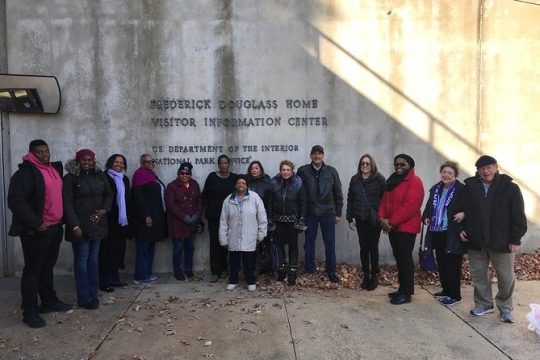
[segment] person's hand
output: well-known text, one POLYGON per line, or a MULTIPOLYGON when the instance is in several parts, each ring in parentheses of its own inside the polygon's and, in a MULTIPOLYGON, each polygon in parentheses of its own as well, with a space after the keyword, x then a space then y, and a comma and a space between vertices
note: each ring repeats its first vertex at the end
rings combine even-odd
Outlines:
POLYGON ((72 230, 74 236, 76 240, 81 241, 83 240, 83 235, 82 231, 80 227, 76 227, 76 228, 72 230))
POLYGON ((36 228, 37 233, 38 232, 42 232, 47 230, 49 225, 45 223, 42 223, 41 225, 36 228))
POLYGON ((382 229, 385 233, 389 233, 394 230, 394 226, 391 224, 389 219, 381 218, 380 222, 381 224, 382 229))
POLYGON ((424 221, 424 225, 429 226, 430 224, 430 219, 429 218, 425 218, 424 221))
POLYGON ((107 213, 104 209, 96 209, 95 211, 94 209, 94 214, 90 216, 90 219, 91 221, 96 223, 100 221, 107 213))
POLYGON ((151 217, 149 216, 148 215, 145 219, 145 224, 147 227, 151 227, 153 226, 153 222, 151 217))
POLYGON ((469 240, 467 235, 465 231, 461 231, 459 234, 460 238, 463 242, 468 242, 469 240))
POLYGON ((348 225, 350 230, 355 231, 356 231, 356 224, 354 222, 350 222, 348 225))
POLYGON ((509 248, 511 252, 515 254, 519 249, 520 245, 513 244, 509 244, 509 248))
POLYGON ((335 220, 335 224, 336 224, 340 223, 341 219, 341 217, 337 216, 336 216, 335 220))
POLYGON ((456 214, 455 214, 453 218, 454 222, 459 223, 465 218, 465 216, 464 212, 460 212, 456 214))

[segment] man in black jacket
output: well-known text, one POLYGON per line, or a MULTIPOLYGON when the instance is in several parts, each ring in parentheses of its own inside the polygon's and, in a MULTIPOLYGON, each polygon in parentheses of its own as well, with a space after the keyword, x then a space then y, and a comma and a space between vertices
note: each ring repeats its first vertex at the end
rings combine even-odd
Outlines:
POLYGON ((43 313, 70 310, 73 306, 62 302, 57 298, 54 288, 53 269, 56 262, 63 234, 62 221, 63 215, 62 192, 62 166, 60 162, 51 163, 48 145, 42 140, 34 140, 30 142, 28 154, 23 157, 23 161, 11 179, 8 194, 8 205, 13 214, 9 235, 20 237, 23 251, 25 265, 22 272, 21 285, 23 320, 30 327, 37 328, 45 326, 45 322, 38 313, 43 313), (38 293, 41 300, 41 306, 38 306, 38 293))
POLYGON ((340 281, 336 274, 335 233, 335 225, 340 222, 343 205, 343 198, 341 184, 338 173, 335 168, 329 166, 324 163, 324 148, 318 144, 312 147, 310 155, 312 162, 299 168, 297 175, 301 177, 307 193, 307 208, 305 242, 304 246, 305 254, 305 269, 306 273, 315 273, 316 269, 315 256, 315 245, 319 222, 321 226, 321 231, 325 247, 326 269, 329 280, 336 283, 340 281))
POLYGON ((518 185, 513 182, 511 177, 499 174, 497 161, 492 156, 484 155, 476 161, 477 175, 465 180, 465 186, 458 201, 459 206, 465 213, 465 221, 460 224, 460 239, 468 244, 468 254, 472 279, 474 284, 474 297, 475 307, 470 311, 472 315, 481 316, 494 311, 491 283, 488 273, 488 268, 490 260, 497 273, 498 292, 495 297, 495 302, 501 314, 500 320, 509 324, 514 322, 512 314, 512 296, 515 282, 514 269, 514 262, 515 254, 519 248, 521 240, 527 229, 527 222, 524 210, 524 201, 518 185))

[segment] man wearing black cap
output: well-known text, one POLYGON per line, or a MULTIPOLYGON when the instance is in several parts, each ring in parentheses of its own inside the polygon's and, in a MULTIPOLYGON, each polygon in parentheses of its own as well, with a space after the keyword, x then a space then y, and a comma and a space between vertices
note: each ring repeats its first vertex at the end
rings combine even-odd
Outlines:
POLYGON ((468 244, 468 254, 472 279, 474 286, 474 297, 475 307, 470 311, 472 315, 480 316, 494 312, 493 299, 490 279, 488 275, 488 268, 490 261, 495 269, 497 276, 498 292, 495 297, 495 302, 500 312, 500 320, 507 323, 513 323, 512 308, 512 296, 515 282, 514 269, 514 257, 521 243, 521 239, 527 230, 527 222, 524 210, 524 201, 518 185, 513 182, 511 177, 499 173, 496 159, 487 155, 483 155, 476 161, 477 176, 471 177, 465 180, 465 186, 458 200, 457 212, 462 209, 465 213, 465 221, 459 224, 461 240, 468 244))
POLYGON ((336 274, 335 231, 335 226, 340 220, 342 212, 343 202, 343 198, 341 184, 338 173, 336 169, 324 163, 324 148, 320 145, 316 145, 312 147, 310 155, 312 162, 299 168, 298 173, 302 180, 306 189, 307 199, 307 208, 305 240, 304 248, 305 252, 305 270, 307 274, 315 273, 316 269, 315 256, 315 244, 317 236, 318 227, 320 223, 323 240, 325 247, 326 271, 330 281, 335 282, 340 281, 336 274))
POLYGON ((56 262, 63 233, 62 223, 63 213, 62 190, 62 166, 60 162, 51 163, 48 145, 42 140, 34 140, 30 142, 28 154, 23 157, 23 161, 11 179, 8 194, 8 206, 14 215, 8 235, 20 237, 23 251, 25 265, 22 272, 21 285, 23 320, 30 327, 37 328, 45 326, 45 322, 38 313, 69 311, 73 306, 62 302, 57 297, 54 288, 53 269, 56 262), (41 306, 38 306, 38 293, 41 300, 41 306))

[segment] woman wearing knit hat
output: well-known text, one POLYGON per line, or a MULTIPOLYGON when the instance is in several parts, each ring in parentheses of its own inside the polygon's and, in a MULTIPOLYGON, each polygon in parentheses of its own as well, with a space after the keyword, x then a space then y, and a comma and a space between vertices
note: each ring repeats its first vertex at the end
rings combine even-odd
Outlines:
POLYGON ((88 309, 96 309, 100 306, 97 298, 98 280, 98 258, 100 242, 107 237, 108 229, 107 213, 111 210, 113 197, 109 184, 95 159, 95 153, 88 149, 81 149, 76 154, 76 158, 66 164, 67 173, 64 178, 63 189, 64 217, 66 222, 66 240, 72 242, 74 257, 74 270, 77 293, 77 302, 79 306, 88 309))
POLYGON ((424 195, 424 189, 421 179, 415 175, 414 168, 415 164, 413 159, 405 154, 399 154, 394 159, 394 173, 386 180, 385 190, 378 209, 378 218, 383 231, 388 234, 398 271, 399 290, 389 294, 391 304, 398 305, 411 302, 411 296, 414 292, 414 265, 412 254, 415 242, 416 234, 420 232, 421 224, 421 207, 424 195))

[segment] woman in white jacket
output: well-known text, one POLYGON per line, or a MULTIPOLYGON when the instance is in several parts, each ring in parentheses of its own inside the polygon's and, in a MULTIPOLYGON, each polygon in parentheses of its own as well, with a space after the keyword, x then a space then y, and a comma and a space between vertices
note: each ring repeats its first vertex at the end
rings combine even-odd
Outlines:
POLYGON ((239 175, 235 183, 235 191, 224 200, 220 219, 219 236, 219 241, 222 246, 227 246, 229 251, 229 283, 226 290, 232 290, 236 288, 238 284, 238 278, 241 260, 244 270, 244 274, 248 287, 248 291, 256 291, 255 262, 255 253, 257 242, 262 241, 267 233, 267 217, 263 202, 259 196, 254 192, 249 192, 247 185, 247 177, 244 175, 239 175))

